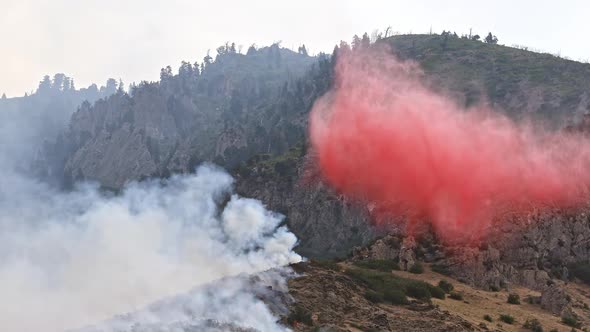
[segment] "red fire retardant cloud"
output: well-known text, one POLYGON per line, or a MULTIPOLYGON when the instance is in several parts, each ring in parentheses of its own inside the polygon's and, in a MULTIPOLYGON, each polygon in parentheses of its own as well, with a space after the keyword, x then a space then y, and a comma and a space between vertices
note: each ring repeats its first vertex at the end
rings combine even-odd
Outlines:
POLYGON ((492 223, 506 213, 526 213, 534 209, 546 207, 573 207, 585 202, 590 182, 590 142, 580 134, 545 131, 531 124, 518 124, 484 106, 466 109, 443 95, 434 92, 423 84, 423 76, 416 63, 399 61, 386 51, 357 50, 340 52, 336 66, 334 87, 314 104, 310 119, 310 137, 323 177, 337 191, 351 198, 363 201, 391 214, 404 216, 413 223, 430 223, 443 241, 479 241, 492 223))

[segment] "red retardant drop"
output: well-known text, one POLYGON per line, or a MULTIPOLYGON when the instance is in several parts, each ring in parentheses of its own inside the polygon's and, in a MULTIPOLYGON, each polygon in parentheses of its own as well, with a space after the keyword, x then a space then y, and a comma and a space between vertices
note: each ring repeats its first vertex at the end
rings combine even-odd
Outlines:
POLYGON ((443 242, 480 241, 494 221, 506 213, 526 213, 534 209, 548 207, 568 208, 578 206, 586 201, 590 179, 590 141, 581 134, 548 131, 529 123, 517 123, 483 106, 466 109, 443 95, 435 92, 424 84, 424 76, 415 62, 397 60, 388 50, 340 50, 335 68, 334 87, 314 104, 310 117, 310 138, 323 177, 335 190, 348 197, 362 201, 388 213, 405 217, 413 222, 430 223, 443 242))

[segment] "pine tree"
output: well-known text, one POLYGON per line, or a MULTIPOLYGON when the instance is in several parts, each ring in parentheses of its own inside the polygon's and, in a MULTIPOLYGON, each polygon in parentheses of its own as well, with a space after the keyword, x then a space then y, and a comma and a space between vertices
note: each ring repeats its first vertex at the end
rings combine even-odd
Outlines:
POLYGON ((53 82, 52 86, 54 90, 63 91, 64 89, 64 83, 66 79, 66 76, 62 73, 58 73, 54 75, 53 82))
POLYGON ((51 88, 52 85, 50 76, 49 75, 45 75, 43 79, 39 84, 38 88, 37 93, 43 93, 48 92, 51 88))
POLYGON ((353 50, 354 50, 358 49, 361 45, 361 40, 359 36, 358 35, 354 35, 353 38, 352 43, 351 45, 353 50))
POLYGON ((172 72, 172 68, 169 66, 166 67, 161 69, 160 76, 160 81, 164 83, 165 82, 166 82, 173 76, 172 72))
POLYGON ((198 61, 195 61, 194 65, 193 66, 193 73, 195 76, 199 76, 200 72, 199 69, 200 67, 198 61))
POLYGON ((253 44, 248 48, 247 53, 247 55, 252 55, 256 53, 257 51, 256 46, 257 45, 253 44))
POLYGON ((203 60, 203 63, 205 67, 209 65, 213 59, 210 55, 210 51, 208 50, 206 55, 203 60))
POLYGON ((498 40, 496 36, 492 35, 492 34, 490 31, 484 40, 485 43, 493 44, 497 44, 498 40))
POLYGON ((64 75, 63 84, 63 91, 69 91, 71 88, 71 79, 69 77, 65 76, 64 75))
POLYGON ((369 47, 371 42, 368 33, 365 32, 362 37, 361 44, 361 45, 363 48, 367 48, 369 47))
POLYGON ((298 52, 299 53, 303 55, 308 56, 308 53, 306 48, 304 44, 303 45, 299 47, 298 52))
POLYGON ((182 77, 186 78, 192 76, 193 70, 192 64, 191 63, 186 61, 182 61, 178 73, 180 77, 182 77))

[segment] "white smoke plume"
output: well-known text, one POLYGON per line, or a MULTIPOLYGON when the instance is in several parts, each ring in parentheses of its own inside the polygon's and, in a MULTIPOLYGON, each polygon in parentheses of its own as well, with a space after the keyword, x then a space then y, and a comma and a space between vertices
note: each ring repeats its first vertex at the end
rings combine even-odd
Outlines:
POLYGON ((288 313, 285 304, 288 300, 286 280, 293 272, 287 269, 276 269, 249 276, 241 275, 237 277, 229 277, 195 289, 190 292, 159 301, 137 312, 121 315, 102 323, 71 332, 130 332, 134 331, 151 332, 190 332, 194 331, 221 332, 233 331, 240 332, 271 331, 275 332, 288 331, 287 328, 277 325, 273 312, 288 313))
MULTIPOLYGON (((280 331, 286 329, 275 323, 277 319, 260 299, 248 275, 287 265, 302 260, 293 250, 298 239, 281 224, 283 217, 269 211, 258 201, 231 195, 233 178, 214 166, 201 166, 194 175, 176 175, 167 180, 157 180, 131 184, 120 195, 106 195, 90 184, 82 184, 72 192, 64 193, 6 170, 0 178, 0 331, 62 331, 86 327, 98 331, 184 331, 180 326, 189 326, 193 330, 215 330, 215 326, 236 326, 263 331, 280 331), (169 299, 149 307, 149 303, 165 298, 169 299), (117 315, 123 315, 98 325, 94 325, 117 315), (217 280, 225 277, 238 275, 242 277, 217 280), (150 328, 160 323, 167 328, 150 328), (213 282, 210 286, 195 288, 213 282)), ((261 274, 263 284, 284 287, 287 275, 283 272, 261 274)))

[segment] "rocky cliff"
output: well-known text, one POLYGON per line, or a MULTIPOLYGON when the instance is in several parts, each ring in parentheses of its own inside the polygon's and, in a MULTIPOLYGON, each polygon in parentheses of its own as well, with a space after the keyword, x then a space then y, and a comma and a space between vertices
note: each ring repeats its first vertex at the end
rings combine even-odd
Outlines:
POLYGON ((570 211, 556 210, 533 213, 497 224, 489 230, 488 236, 479 246, 441 246, 432 233, 425 233, 415 239, 402 234, 385 236, 366 248, 355 248, 353 256, 355 260, 381 259, 398 261, 401 268, 406 270, 419 261, 433 263, 433 270, 452 276, 463 282, 482 289, 495 291, 517 285, 540 291, 542 296, 537 300, 543 308, 560 315, 569 315, 573 306, 565 286, 568 281, 573 280, 577 276, 570 269, 590 262, 590 215, 586 209, 579 211, 570 211))
POLYGON ((304 140, 306 116, 302 115, 310 105, 315 92, 326 90, 311 80, 302 81, 301 77, 306 73, 312 77, 321 70, 322 59, 296 53, 275 45, 245 54, 230 52, 218 55, 216 60, 199 68, 185 62, 176 76, 168 69, 163 69, 160 81, 155 83, 144 82, 132 89, 129 94, 120 92, 93 105, 83 104, 72 117, 69 129, 65 134, 68 149, 63 170, 66 183, 81 179, 97 181, 107 188, 120 189, 126 182, 152 176, 164 176, 176 172, 190 172, 203 161, 211 161, 229 168, 259 153, 280 154, 293 145, 304 140))
MULTIPOLYGON (((269 207, 286 215, 288 224, 301 239, 299 250, 305 255, 327 257, 347 255, 353 247, 373 241, 381 232, 370 225, 371 218, 366 206, 348 201, 322 184, 318 174, 306 174, 310 168, 305 158, 307 115, 315 99, 329 90, 332 78, 333 56, 308 57, 273 45, 245 55, 227 52, 198 68, 185 63, 175 75, 165 68, 159 82, 140 84, 127 94, 120 92, 93 105, 85 104, 73 115, 69 129, 50 153, 64 156, 61 166, 66 184, 81 179, 97 181, 106 188, 119 189, 127 182, 153 176, 166 176, 175 172, 190 172, 200 162, 212 162, 230 169, 238 177, 237 188, 242 195, 262 199, 269 207), (299 145, 300 151, 294 154, 289 149, 299 145)), ((379 42, 391 44, 398 57, 417 60, 426 73, 429 85, 468 106, 477 103, 486 103, 516 118, 531 116, 547 120, 551 126, 558 127, 576 120, 589 110, 586 87, 590 85, 590 65, 562 59, 555 56, 457 38, 449 35, 393 36, 379 42)), ((572 228, 575 223, 555 222, 548 216, 545 227, 526 233, 529 238, 515 239, 515 243, 522 242, 523 248, 502 247, 476 248, 463 254, 474 258, 485 272, 485 279, 481 275, 465 276, 486 285, 498 283, 501 275, 513 275, 509 266, 535 271, 534 264, 553 265, 555 235, 561 236, 564 244, 557 252, 564 253, 584 242, 572 228), (489 260, 507 263, 493 265, 489 260)), ((542 272, 528 272, 526 276, 511 279, 543 279, 542 272)), ((460 261, 449 264, 460 266, 460 261)))
MULTIPOLYGON (((211 161, 231 168, 259 153, 278 155, 287 151, 290 147, 305 141, 308 113, 315 99, 329 90, 331 84, 333 56, 308 57, 274 45, 243 54, 223 50, 214 61, 208 60, 201 67, 183 63, 177 74, 172 74, 171 68, 162 69, 161 81, 152 83, 144 82, 132 88, 129 94, 119 93, 94 105, 83 105, 72 117, 70 127, 65 135, 68 147, 62 171, 68 180, 87 179, 98 181, 104 186, 116 189, 128 181, 150 176, 165 176, 172 172, 186 172, 202 161, 211 161)), ((540 54, 499 45, 487 44, 446 35, 408 35, 391 37, 378 42, 390 44, 398 57, 419 62, 431 87, 468 106, 483 102, 517 119, 531 117, 547 121, 550 126, 560 127, 581 119, 590 108, 587 88, 590 84, 590 65, 559 58, 548 54, 540 54)))
POLYGON ((365 205, 349 201, 344 197, 336 194, 322 182, 319 173, 314 167, 312 154, 308 154, 302 145, 291 149, 287 154, 278 157, 260 156, 251 160, 235 170, 237 192, 243 195, 261 200, 272 210, 283 213, 286 217, 286 223, 300 240, 297 251, 308 257, 343 257, 349 254, 352 247, 365 245, 381 233, 385 233, 371 226, 371 216, 365 205))

